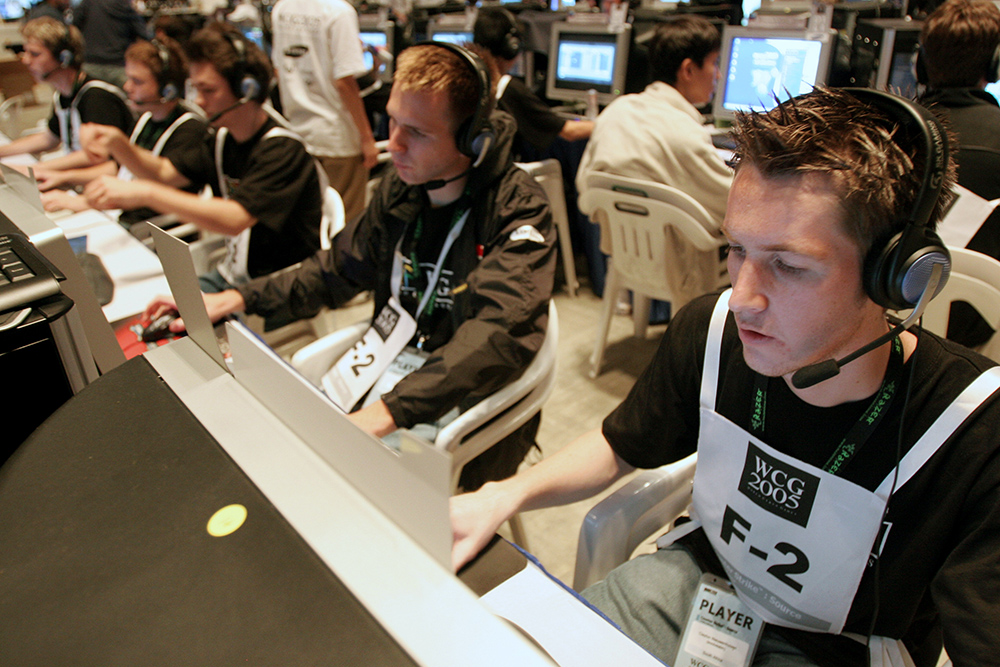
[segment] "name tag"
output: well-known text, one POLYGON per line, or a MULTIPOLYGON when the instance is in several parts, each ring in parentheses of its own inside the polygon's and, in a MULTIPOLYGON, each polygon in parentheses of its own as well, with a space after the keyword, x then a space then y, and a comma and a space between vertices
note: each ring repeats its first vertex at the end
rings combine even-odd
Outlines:
POLYGON ((754 656, 764 623, 740 601, 727 580, 706 573, 702 576, 681 641, 674 667, 748 667, 754 656))
POLYGON ((323 388, 333 401, 346 411, 350 410, 373 386, 416 333, 417 325, 413 317, 403 309, 394 296, 387 303, 360 340, 338 360, 322 379, 323 388))

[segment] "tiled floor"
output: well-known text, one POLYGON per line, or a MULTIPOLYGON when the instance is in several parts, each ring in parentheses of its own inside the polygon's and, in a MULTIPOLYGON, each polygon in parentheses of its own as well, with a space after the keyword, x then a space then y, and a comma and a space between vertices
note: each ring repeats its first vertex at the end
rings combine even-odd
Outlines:
MULTIPOLYGON (((618 316, 613 321, 601 376, 593 380, 588 377, 589 362, 600 312, 601 301, 585 287, 573 299, 563 290, 554 296, 559 318, 559 336, 556 385, 544 408, 538 440, 541 452, 529 456, 528 464, 556 452, 577 436, 600 426, 603 419, 626 395, 652 356, 664 327, 651 327, 645 340, 634 339, 630 318, 618 316)), ((578 533, 582 520, 591 506, 597 502, 596 498, 567 506, 525 513, 522 517, 530 549, 551 572, 567 583, 572 582, 578 533)), ((369 302, 352 308, 338 310, 335 315, 337 328, 367 318, 371 307, 369 302)), ((294 347, 275 346, 286 356, 303 342, 301 338, 294 347)), ((501 532, 508 535, 505 525, 501 532)))

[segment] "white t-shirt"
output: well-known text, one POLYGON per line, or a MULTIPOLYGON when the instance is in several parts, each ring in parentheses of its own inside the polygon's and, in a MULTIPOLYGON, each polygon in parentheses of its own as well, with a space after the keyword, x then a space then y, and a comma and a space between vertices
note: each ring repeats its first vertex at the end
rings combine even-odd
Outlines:
POLYGON ((272 13, 273 46, 272 58, 277 70, 283 113, 294 131, 304 139, 311 153, 318 156, 341 157, 361 155, 360 135, 333 82, 345 76, 357 76, 367 71, 364 65, 356 10, 344 0, 279 0, 272 13))

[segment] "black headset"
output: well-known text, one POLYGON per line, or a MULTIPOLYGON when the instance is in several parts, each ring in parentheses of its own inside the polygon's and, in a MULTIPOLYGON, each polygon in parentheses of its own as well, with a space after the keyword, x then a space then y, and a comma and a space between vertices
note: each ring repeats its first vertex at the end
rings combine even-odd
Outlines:
POLYGON ((494 17, 506 23, 503 35, 498 37, 494 34, 478 36, 482 41, 475 40, 497 56, 507 60, 513 60, 520 52, 522 48, 522 41, 515 16, 508 10, 504 8, 483 9, 483 14, 480 20, 490 20, 494 17))
POLYGON ((52 52, 58 62, 60 67, 64 69, 73 66, 79 66, 79 62, 71 43, 69 26, 62 23, 58 22, 61 28, 61 35, 52 52))
POLYGON ((262 85, 248 70, 247 47, 243 37, 237 33, 222 29, 221 33, 234 49, 237 57, 237 61, 227 79, 233 93, 246 100, 258 100, 262 90, 262 85))
POLYGON ((445 49, 457 55, 474 73, 477 83, 477 103, 473 115, 461 124, 456 133, 456 143, 460 152, 474 160, 472 167, 478 167, 481 163, 495 139, 495 131, 489 120, 493 105, 489 72, 486 66, 480 58, 464 47, 446 42, 431 41, 419 43, 445 49))
POLYGON ((170 53, 166 46, 158 40, 154 39, 150 42, 157 50, 158 55, 161 65, 160 73, 158 80, 161 84, 159 93, 162 102, 174 101, 180 97, 180 88, 174 83, 169 81, 170 73, 170 53))
POLYGON ((896 95, 865 88, 842 88, 861 102, 871 105, 894 120, 907 135, 914 138, 925 158, 922 180, 911 211, 904 219, 891 227, 902 230, 883 243, 876 242, 869 252, 865 262, 863 281, 867 295, 876 303, 885 308, 900 310, 914 307, 927 287, 935 265, 942 265, 942 275, 935 294, 939 293, 947 280, 951 267, 950 254, 940 238, 930 225, 937 201, 942 192, 949 156, 948 140, 938 120, 928 111, 916 103, 896 95))
MULTIPOLYGON (((925 86, 929 85, 929 76, 927 71, 926 62, 927 57, 924 48, 922 44, 918 44, 913 52, 912 61, 914 75, 918 83, 925 86)), ((1000 44, 998 44, 992 56, 987 70, 984 75, 988 82, 992 83, 1000 80, 1000 44)))

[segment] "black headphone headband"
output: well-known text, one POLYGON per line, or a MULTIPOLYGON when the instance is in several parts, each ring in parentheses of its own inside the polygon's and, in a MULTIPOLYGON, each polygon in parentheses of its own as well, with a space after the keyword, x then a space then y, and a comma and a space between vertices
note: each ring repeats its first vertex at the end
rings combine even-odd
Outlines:
POLYGON ((234 94, 248 100, 263 101, 259 99, 263 88, 261 83, 249 71, 249 64, 247 54, 247 48, 244 38, 237 33, 222 29, 221 33, 234 49, 237 59, 233 71, 227 79, 234 94))
POLYGON ((914 307, 927 286, 934 264, 943 264, 943 274, 936 293, 942 289, 950 272, 950 256, 941 239, 931 227, 931 219, 942 191, 949 158, 948 140, 939 121, 927 110, 914 102, 898 96, 866 88, 842 88, 861 102, 871 105, 896 122, 907 135, 912 138, 924 158, 923 174, 912 208, 906 219, 901 222, 902 229, 883 245, 876 243, 866 257, 864 280, 866 290, 872 300, 884 307, 899 310, 914 307))
POLYGON ((168 48, 161 42, 155 38, 150 42, 157 50, 158 56, 161 66, 159 75, 157 79, 160 85, 160 94, 162 101, 172 101, 180 98, 180 90, 178 86, 169 80, 171 75, 170 62, 170 54, 168 48))
POLYGON ((447 42, 428 41, 417 45, 432 45, 449 51, 458 56, 472 70, 477 82, 477 101, 475 110, 472 116, 461 124, 456 133, 456 143, 460 152, 474 160, 473 167, 479 166, 495 139, 495 133, 489 119, 493 104, 491 93, 490 76, 487 67, 479 57, 464 47, 447 42))

